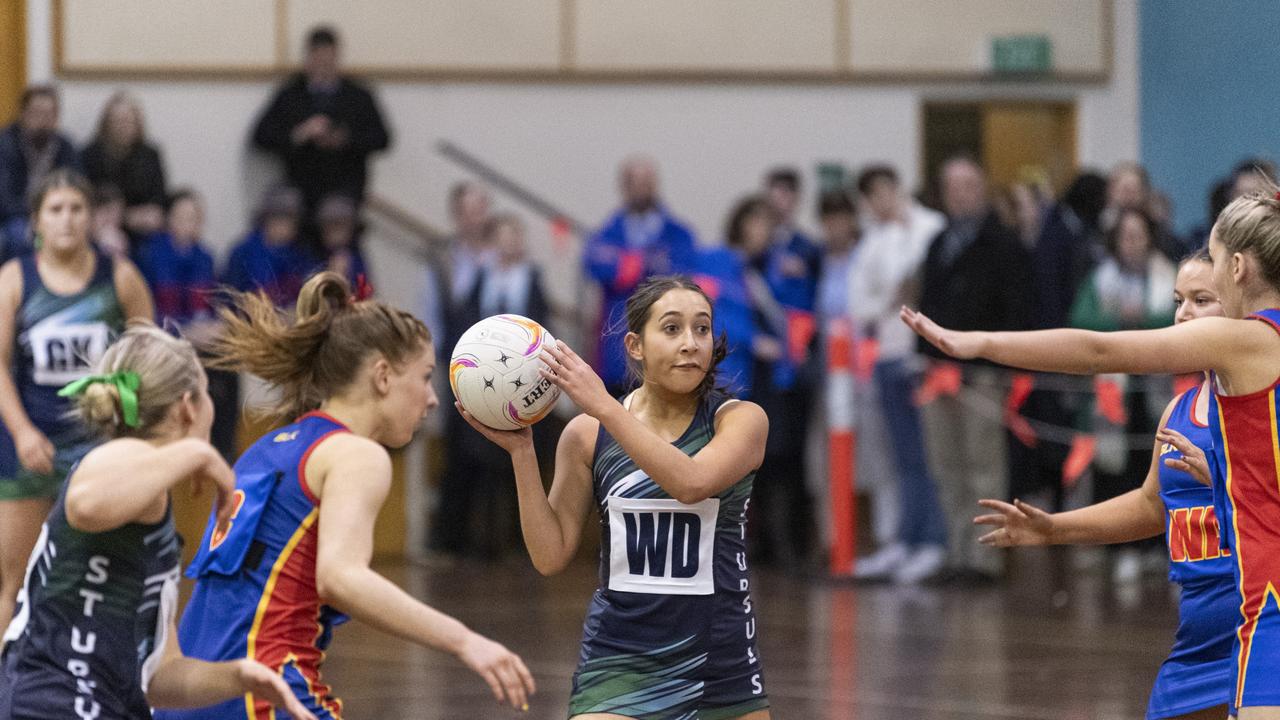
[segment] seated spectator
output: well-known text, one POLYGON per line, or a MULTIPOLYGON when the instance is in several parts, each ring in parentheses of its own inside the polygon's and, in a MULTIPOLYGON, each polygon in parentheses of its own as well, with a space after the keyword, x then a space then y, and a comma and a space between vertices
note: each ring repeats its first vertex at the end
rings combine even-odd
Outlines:
MULTIPOLYGON (((152 235, 140 248, 139 265, 155 296, 157 318, 164 328, 178 332, 200 350, 215 338, 222 327, 212 308, 216 286, 213 258, 204 246, 204 203, 199 194, 191 188, 177 190, 169 200, 164 231, 152 235)), ((239 376, 235 373, 207 368, 208 388, 215 410, 210 441, 229 462, 237 454, 236 433, 239 416, 239 376)))
POLYGON ((602 325, 596 358, 596 367, 611 394, 620 395, 628 388, 622 333, 615 330, 623 326, 622 309, 626 299, 643 280, 653 275, 693 272, 697 267, 696 241, 692 232, 668 212, 659 199, 657 167, 650 158, 632 157, 624 160, 619 173, 623 207, 608 219, 602 229, 588 241, 584 254, 587 275, 602 286, 603 298, 600 321, 602 325))
POLYGON ((204 208, 202 199, 193 189, 183 188, 170 197, 166 230, 152 235, 142 247, 139 254, 139 266, 152 289, 155 298, 157 318, 164 327, 175 326, 198 348, 211 338, 217 324, 212 307, 212 297, 216 284, 213 258, 203 245, 204 208))
POLYGON ((147 141, 142 110, 137 100, 126 92, 117 92, 107 102, 102 112, 94 138, 81 154, 81 161, 87 176, 95 186, 114 185, 123 195, 125 209, 123 226, 133 236, 141 238, 163 229, 165 220, 163 208, 166 194, 165 172, 159 151, 147 141))
POLYGON ((130 236, 123 227, 125 212, 124 197, 116 186, 108 184, 95 187, 92 212, 92 237, 94 242, 101 251, 113 257, 129 257, 133 255, 130 236))
MULTIPOLYGON (((18 120, 0 132, 0 225, 13 243, 25 243, 29 236, 28 229, 27 200, 50 172, 58 168, 80 169, 79 158, 70 140, 58 131, 59 101, 56 90, 50 85, 34 85, 27 88, 22 95, 18 120)), ((21 250, 10 255, 21 254, 21 250)))
POLYGON ((299 242, 299 234, 303 208, 301 195, 296 189, 285 186, 268 191, 258 212, 254 228, 233 250, 223 274, 223 283, 236 290, 247 291, 261 290, 279 307, 292 307, 306 278, 318 270, 320 265, 316 258, 299 242))
POLYGON ((325 196, 317 211, 317 230, 319 242, 318 254, 324 261, 325 269, 338 273, 347 279, 351 287, 358 288, 362 276, 368 283, 367 271, 358 236, 360 229, 357 205, 351 198, 340 194, 325 196))

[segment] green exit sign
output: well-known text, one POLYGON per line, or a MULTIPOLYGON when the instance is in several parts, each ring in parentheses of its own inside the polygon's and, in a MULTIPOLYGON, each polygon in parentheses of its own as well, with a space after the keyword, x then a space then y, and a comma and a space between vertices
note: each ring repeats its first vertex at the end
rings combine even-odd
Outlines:
POLYGON ((1051 43, 1047 35, 1019 35, 1001 37, 992 39, 992 63, 994 71, 1000 73, 1041 73, 1050 72, 1052 64, 1051 43))

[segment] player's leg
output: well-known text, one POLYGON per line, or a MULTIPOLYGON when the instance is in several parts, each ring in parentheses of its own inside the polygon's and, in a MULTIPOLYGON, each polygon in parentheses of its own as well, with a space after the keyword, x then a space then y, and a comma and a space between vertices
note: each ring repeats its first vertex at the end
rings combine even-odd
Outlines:
POLYGON ((30 554, 39 536, 41 527, 52 505, 51 499, 43 498, 22 498, 0 501, 0 619, 0 625, 7 625, 14 612, 17 595, 22 586, 30 554))

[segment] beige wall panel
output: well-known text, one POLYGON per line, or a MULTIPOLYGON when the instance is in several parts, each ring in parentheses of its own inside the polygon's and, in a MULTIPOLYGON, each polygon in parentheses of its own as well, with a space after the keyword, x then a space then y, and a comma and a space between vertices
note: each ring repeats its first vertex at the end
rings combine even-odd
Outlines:
POLYGON ((696 0, 580 0, 576 3, 575 70, 670 70, 695 72, 708 70, 827 71, 835 70, 835 0, 696 0))
POLYGON ((899 73, 971 73, 988 71, 991 63, 991 38, 1021 34, 1045 34, 1051 39, 1053 71, 1071 73, 1099 73, 1107 71, 1106 0, 850 0, 850 62, 854 72, 899 73))
POLYGON ((346 64, 357 68, 407 70, 510 68, 552 70, 559 66, 560 0, 379 0, 375 3, 353 3, 348 0, 289 0, 287 7, 287 35, 291 60, 300 61, 305 35, 310 28, 319 23, 332 23, 342 33, 346 64))
POLYGON ((62 67, 68 70, 117 67, 171 69, 237 69, 266 67, 275 64, 275 4, 261 0, 217 0, 213 2, 194 0, 62 0, 62 67))

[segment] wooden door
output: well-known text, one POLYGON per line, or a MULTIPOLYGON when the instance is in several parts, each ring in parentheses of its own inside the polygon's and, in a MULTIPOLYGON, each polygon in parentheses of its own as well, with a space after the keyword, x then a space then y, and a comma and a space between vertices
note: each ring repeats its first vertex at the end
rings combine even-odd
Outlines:
POLYGON ((25 0, 0 0, 0 42, 0 125, 7 124, 15 118, 21 95, 26 84, 26 29, 25 0))

